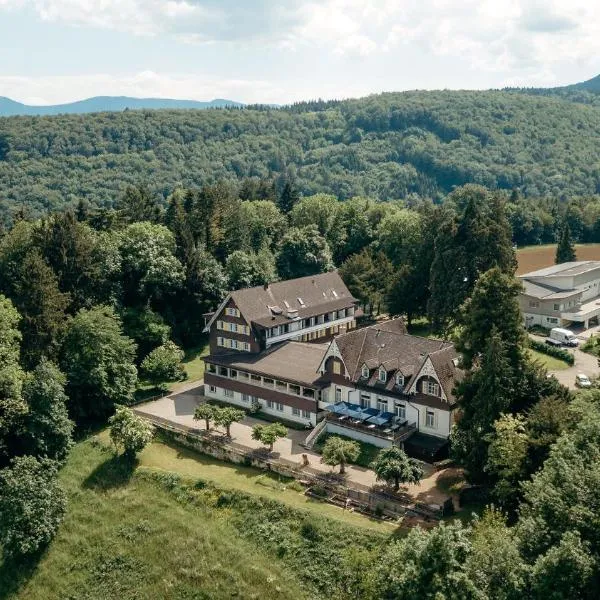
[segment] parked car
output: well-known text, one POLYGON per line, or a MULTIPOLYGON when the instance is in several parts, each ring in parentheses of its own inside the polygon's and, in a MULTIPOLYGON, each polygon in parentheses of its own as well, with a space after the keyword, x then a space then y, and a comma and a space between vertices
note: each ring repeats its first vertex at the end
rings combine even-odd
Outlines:
POLYGON ((583 374, 577 374, 575 379, 575 383, 576 387, 581 388, 591 388, 592 384, 590 380, 587 375, 583 374))
POLYGON ((579 345, 579 341, 575 334, 567 329, 559 328, 553 328, 550 332, 549 337, 545 340, 547 344, 557 346, 569 346, 573 347, 579 345))

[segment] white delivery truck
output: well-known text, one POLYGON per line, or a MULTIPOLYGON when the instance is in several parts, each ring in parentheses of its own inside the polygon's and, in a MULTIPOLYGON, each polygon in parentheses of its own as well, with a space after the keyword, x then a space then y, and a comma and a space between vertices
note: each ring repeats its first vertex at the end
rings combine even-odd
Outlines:
POLYGON ((577 338, 574 333, 566 329, 560 328, 553 328, 550 332, 549 337, 545 340, 547 344, 558 346, 578 346, 579 342, 577 338))

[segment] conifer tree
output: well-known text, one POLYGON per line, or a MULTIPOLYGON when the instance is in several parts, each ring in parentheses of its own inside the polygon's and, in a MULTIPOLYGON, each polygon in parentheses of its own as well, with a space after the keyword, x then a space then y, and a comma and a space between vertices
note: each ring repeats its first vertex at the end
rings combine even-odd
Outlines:
POLYGON ((573 242, 571 236, 570 228, 566 219, 561 229, 555 257, 555 264, 559 264, 567 262, 571 262, 576 260, 576 254, 573 242))

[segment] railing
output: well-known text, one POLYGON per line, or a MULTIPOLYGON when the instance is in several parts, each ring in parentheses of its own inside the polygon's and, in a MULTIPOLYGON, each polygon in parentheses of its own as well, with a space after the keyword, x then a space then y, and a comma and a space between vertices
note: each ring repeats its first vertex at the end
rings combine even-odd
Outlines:
POLYGON ((312 449, 313 445, 326 428, 326 419, 324 419, 316 425, 316 426, 310 433, 307 437, 304 443, 304 447, 308 449, 312 449))
POLYGON ((341 427, 363 432, 369 435, 399 443, 407 439, 417 430, 417 423, 407 424, 395 430, 388 425, 378 426, 368 425, 368 422, 355 422, 350 418, 343 415, 338 415, 334 413, 329 413, 325 420, 341 427), (386 432, 386 429, 391 430, 386 432))
POLYGON ((299 329, 275 336, 266 337, 266 345, 269 346, 277 342, 278 342, 318 331, 322 329, 350 323, 354 320, 354 316, 346 316, 346 317, 328 321, 299 329))

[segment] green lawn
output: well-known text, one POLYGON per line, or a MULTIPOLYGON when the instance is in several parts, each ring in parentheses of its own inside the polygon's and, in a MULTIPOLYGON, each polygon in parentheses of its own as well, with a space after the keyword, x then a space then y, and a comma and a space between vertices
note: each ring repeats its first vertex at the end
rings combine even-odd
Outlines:
POLYGON ((349 461, 349 464, 354 464, 368 469, 377 456, 380 450, 380 448, 371 444, 355 440, 342 435, 325 433, 319 437, 318 441, 313 445, 313 450, 321 455, 324 445, 329 437, 339 437, 345 440, 356 442, 360 447, 361 451, 356 461, 349 461))
POLYGON ((212 461, 156 441, 147 448, 133 467, 114 456, 105 431, 97 436, 77 444, 60 476, 69 498, 68 513, 54 541, 39 558, 13 564, 0 562, 0 600, 83 599, 87 600, 182 599, 215 600, 234 598, 269 600, 334 598, 345 585, 341 566, 347 553, 358 547, 374 555, 392 535, 403 535, 403 531, 307 498, 284 482, 257 470, 212 461))
POLYGON ((537 361, 541 363, 547 370, 552 371, 556 371, 563 370, 569 368, 568 364, 562 360, 549 356, 545 354, 532 349, 528 350, 529 355, 532 359, 537 361))
MULTIPOLYGON (((323 516, 356 527, 360 527, 382 532, 389 532, 397 527, 386 522, 371 519, 358 513, 345 511, 333 505, 314 500, 289 487, 285 479, 258 469, 224 462, 188 449, 155 441, 143 451, 140 457, 141 466, 175 472, 187 477, 201 478, 212 482, 221 487, 261 496, 281 502, 292 507, 309 511, 317 516, 323 516)), ((104 432, 101 437, 108 442, 108 438, 104 432)))
POLYGON ((201 506, 185 506, 166 490, 115 461, 111 452, 86 441, 77 445, 61 475, 69 497, 68 514, 55 540, 38 561, 25 565, 0 564, 0 599, 45 600, 62 598, 96 600, 115 598, 122 600, 151 598, 170 599, 192 598, 197 599, 254 598, 291 599, 307 597, 292 572, 271 556, 267 556, 257 544, 245 539, 223 518, 216 519, 213 511, 201 506))

